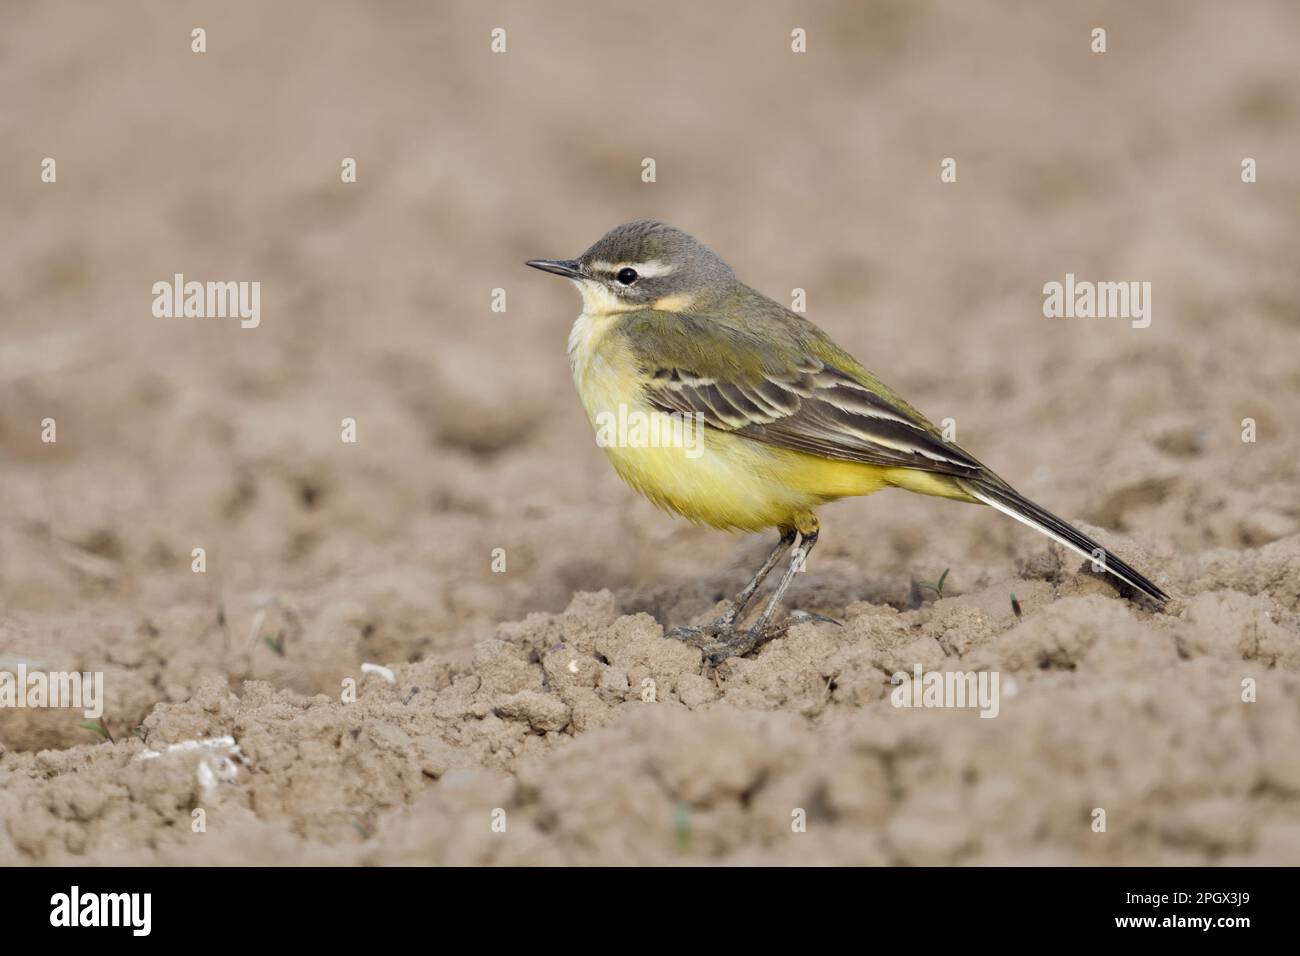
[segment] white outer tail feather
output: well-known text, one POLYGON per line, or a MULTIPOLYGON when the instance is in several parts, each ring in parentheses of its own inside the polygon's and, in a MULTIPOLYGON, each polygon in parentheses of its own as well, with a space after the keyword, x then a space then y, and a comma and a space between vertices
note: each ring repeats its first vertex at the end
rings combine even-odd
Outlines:
MULTIPOLYGON (((1070 551, 1092 562, 1097 560, 1096 556, 1027 516, 1020 513, 970 484, 963 483, 963 488, 970 494, 984 503, 1047 536, 1070 551)), ((1143 591, 1142 584, 1132 580, 1103 557, 1102 561, 1106 571, 1138 590, 1143 591)), ((1108 556, 1109 552, 1103 550, 1103 555, 1108 556)))

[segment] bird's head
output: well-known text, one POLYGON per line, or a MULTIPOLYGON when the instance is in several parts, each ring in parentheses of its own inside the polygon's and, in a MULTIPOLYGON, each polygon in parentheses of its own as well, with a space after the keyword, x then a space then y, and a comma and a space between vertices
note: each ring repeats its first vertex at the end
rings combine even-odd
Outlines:
POLYGON ((665 311, 685 312, 716 299, 736 284, 734 273, 720 257, 687 233, 656 220, 640 219, 613 228, 575 260, 530 260, 527 265, 571 279, 582 293, 584 313, 596 315, 650 308, 665 311))

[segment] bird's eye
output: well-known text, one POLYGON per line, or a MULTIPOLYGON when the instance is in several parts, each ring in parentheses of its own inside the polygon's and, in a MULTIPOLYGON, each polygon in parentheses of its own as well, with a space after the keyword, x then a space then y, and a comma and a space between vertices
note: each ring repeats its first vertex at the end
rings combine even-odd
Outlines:
POLYGON ((638 277, 638 274, 633 268, 626 267, 619 270, 616 277, 621 284, 628 285, 632 284, 638 277))

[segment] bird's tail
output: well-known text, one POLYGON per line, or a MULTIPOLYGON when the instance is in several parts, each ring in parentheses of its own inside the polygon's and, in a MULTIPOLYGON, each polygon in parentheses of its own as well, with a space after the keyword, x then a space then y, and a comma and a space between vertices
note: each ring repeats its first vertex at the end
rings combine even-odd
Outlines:
POLYGON ((958 479, 958 484, 969 494, 980 501, 1045 534, 1066 548, 1094 562, 1094 566, 1105 570, 1158 603, 1164 604, 1169 596, 1159 587, 1135 569, 1080 531, 1023 496, 1003 483, 976 479, 958 479))

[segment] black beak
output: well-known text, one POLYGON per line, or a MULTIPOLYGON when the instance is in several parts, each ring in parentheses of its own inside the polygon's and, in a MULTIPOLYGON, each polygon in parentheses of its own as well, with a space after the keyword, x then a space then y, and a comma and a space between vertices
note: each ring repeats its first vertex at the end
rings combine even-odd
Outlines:
POLYGON ((526 265, 547 272, 571 279, 581 279, 585 277, 577 260, 551 260, 539 259, 526 261, 526 265))

